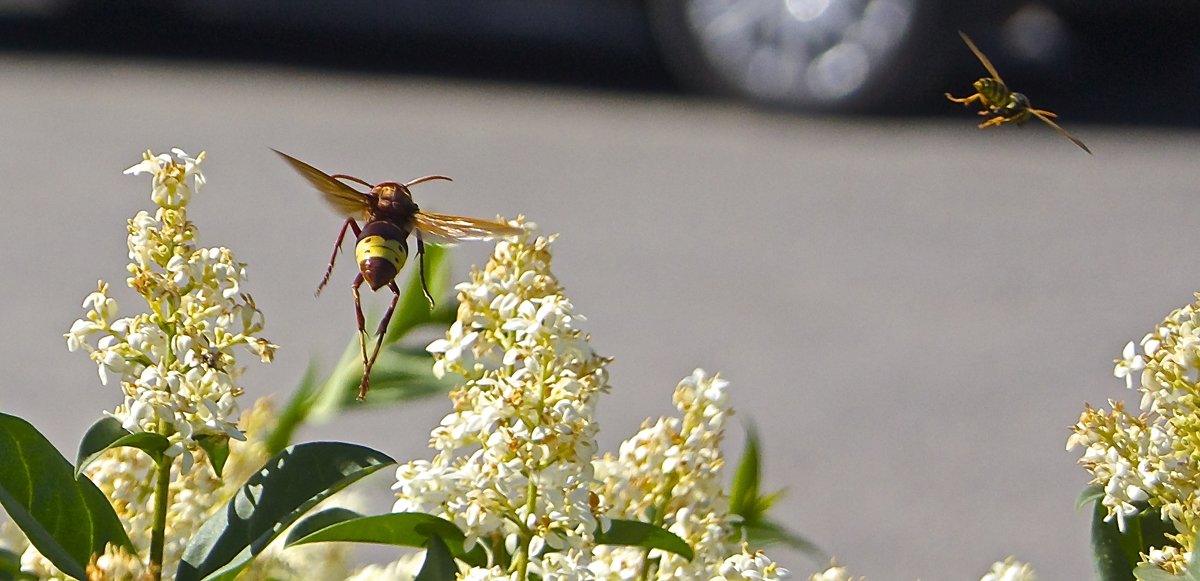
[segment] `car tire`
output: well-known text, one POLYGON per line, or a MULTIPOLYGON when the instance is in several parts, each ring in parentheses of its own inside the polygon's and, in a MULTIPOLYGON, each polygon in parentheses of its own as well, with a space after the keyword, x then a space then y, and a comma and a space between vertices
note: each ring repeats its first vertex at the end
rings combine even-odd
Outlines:
POLYGON ((654 35, 669 68, 683 85, 695 89, 743 97, 759 103, 811 111, 838 112, 901 112, 950 88, 943 86, 942 71, 950 50, 962 49, 955 28, 969 28, 976 18, 995 18, 973 3, 969 12, 959 0, 648 0, 647 12, 654 35))

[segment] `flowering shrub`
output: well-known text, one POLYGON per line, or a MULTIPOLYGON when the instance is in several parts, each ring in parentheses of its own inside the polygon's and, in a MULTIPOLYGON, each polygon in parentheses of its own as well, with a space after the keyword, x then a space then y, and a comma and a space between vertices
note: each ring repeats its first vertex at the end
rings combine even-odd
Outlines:
POLYGON ((1114 562, 1110 578, 1115 579, 1132 569, 1139 579, 1197 578, 1200 566, 1194 558, 1197 536, 1200 532, 1200 405, 1200 294, 1195 302, 1175 310, 1137 343, 1129 342, 1115 364, 1114 375, 1125 382, 1126 387, 1141 392, 1138 415, 1128 412, 1123 402, 1110 400, 1108 411, 1086 406, 1067 443, 1067 448, 1083 447, 1080 463, 1093 475, 1093 484, 1081 497, 1081 502, 1096 501, 1096 520, 1110 525, 1094 527, 1098 539, 1111 547, 1111 554, 1098 554, 1096 558, 1114 562))
MULTIPOLYGON (((699 369, 679 384, 674 399, 681 416, 650 421, 615 454, 599 454, 595 410, 608 385, 607 359, 594 352, 570 301, 550 270, 552 237, 539 236, 521 219, 510 222, 528 233, 499 242, 488 265, 458 287, 458 313, 401 313, 385 344, 417 325, 446 320, 447 334, 427 347, 429 383, 461 378, 450 396, 454 409, 432 432, 433 458, 408 462, 396 469, 394 513, 368 516, 334 506, 298 520, 345 486, 395 461, 380 452, 334 441, 284 447, 296 424, 315 409, 318 389, 310 378, 289 404, 282 423, 266 401, 241 414, 239 348, 268 363, 277 347, 262 336, 263 315, 245 289, 247 268, 227 248, 200 248, 197 226, 187 219, 188 204, 204 184, 203 159, 173 149, 173 155, 146 153, 126 174, 151 174, 154 212, 140 212, 129 221, 127 284, 147 303, 143 312, 123 313, 103 280, 84 302, 85 313, 65 335, 68 350, 85 352, 96 364, 102 385, 118 384, 122 401, 87 431, 74 467, 31 426, 14 416, 0 414, 0 499, 13 521, 0 526, 0 578, 179 579, 395 578, 458 579, 783 579, 789 572, 746 544, 743 522, 721 485, 725 461, 718 449, 729 414, 728 383, 699 369), (417 548, 391 564, 348 569, 346 544, 317 544, 338 539, 377 542, 417 548)), ((738 496, 741 502, 764 510, 755 482, 738 496)), ((348 373, 342 365, 325 384, 341 388, 348 373)), ((438 252, 430 250, 434 270, 438 268, 438 252)))

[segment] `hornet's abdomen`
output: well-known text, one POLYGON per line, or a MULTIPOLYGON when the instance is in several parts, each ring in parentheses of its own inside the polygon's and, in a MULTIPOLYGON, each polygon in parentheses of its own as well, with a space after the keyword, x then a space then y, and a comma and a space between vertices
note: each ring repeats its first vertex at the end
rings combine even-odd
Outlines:
POLYGON ((374 291, 393 281, 405 263, 408 255, 407 237, 409 233, 391 222, 379 220, 367 223, 362 230, 355 247, 356 259, 364 279, 374 291))

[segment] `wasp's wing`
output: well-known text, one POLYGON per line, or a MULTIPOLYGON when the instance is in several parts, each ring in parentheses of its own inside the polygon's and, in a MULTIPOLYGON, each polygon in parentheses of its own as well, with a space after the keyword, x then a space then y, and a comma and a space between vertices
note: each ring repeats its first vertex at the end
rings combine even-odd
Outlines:
POLYGON ((1075 137, 1048 117, 1036 110, 1029 109, 1030 113, 1053 128, 1061 134, 1086 152, 1092 154, 1090 150, 1082 141, 1075 137))
POLYGON ((968 47, 981 62, 993 78, 997 81, 1003 84, 1004 82, 990 61, 965 33, 959 30, 959 34, 968 47))
POLYGON ((366 195, 337 180, 312 166, 277 150, 273 150, 282 157, 315 188, 323 194, 326 201, 339 213, 349 216, 357 216, 370 208, 369 199, 366 195))
POLYGON ((421 234, 424 239, 430 242, 444 244, 452 244, 459 241, 480 240, 486 240, 501 236, 516 235, 525 231, 521 228, 498 222, 473 218, 418 211, 414 217, 415 227, 421 234))

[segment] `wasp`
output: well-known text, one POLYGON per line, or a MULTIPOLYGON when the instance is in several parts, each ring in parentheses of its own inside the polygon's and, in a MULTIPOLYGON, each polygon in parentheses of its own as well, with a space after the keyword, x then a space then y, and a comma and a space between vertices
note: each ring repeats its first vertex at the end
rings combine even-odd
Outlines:
POLYGON ((347 231, 352 231, 356 238, 355 255, 360 270, 352 284, 364 370, 358 397, 360 401, 366 398, 371 370, 380 350, 383 338, 397 305, 400 293, 395 279, 409 256, 408 236, 415 235, 420 281, 424 295, 432 309, 434 301, 427 287, 424 262, 425 242, 448 244, 471 240, 488 240, 496 237, 519 234, 522 229, 499 222, 422 211, 413 200, 410 188, 414 185, 434 180, 453 181, 449 177, 438 175, 425 176, 403 183, 389 181, 372 184, 358 178, 343 174, 326 174, 311 165, 273 149, 310 183, 339 214, 346 216, 326 271, 316 291, 318 296, 328 283, 347 231), (393 292, 391 303, 379 324, 373 353, 368 357, 367 336, 359 289, 364 282, 374 291, 387 287, 393 292), (369 189, 366 193, 356 189, 344 182, 351 182, 369 189))
POLYGON ((980 129, 1012 122, 1019 126, 1023 124, 1032 116, 1047 124, 1089 154, 1093 153, 1086 145, 1052 120, 1058 115, 1046 110, 1033 108, 1029 100, 1024 94, 1013 91, 1006 85, 988 58, 978 49, 969 36, 960 31, 959 34, 970 50, 981 62, 992 77, 978 79, 973 84, 976 93, 964 98, 957 98, 948 93, 944 94, 949 100, 966 106, 978 100, 984 109, 978 112, 982 116, 994 115, 979 125, 980 129))

